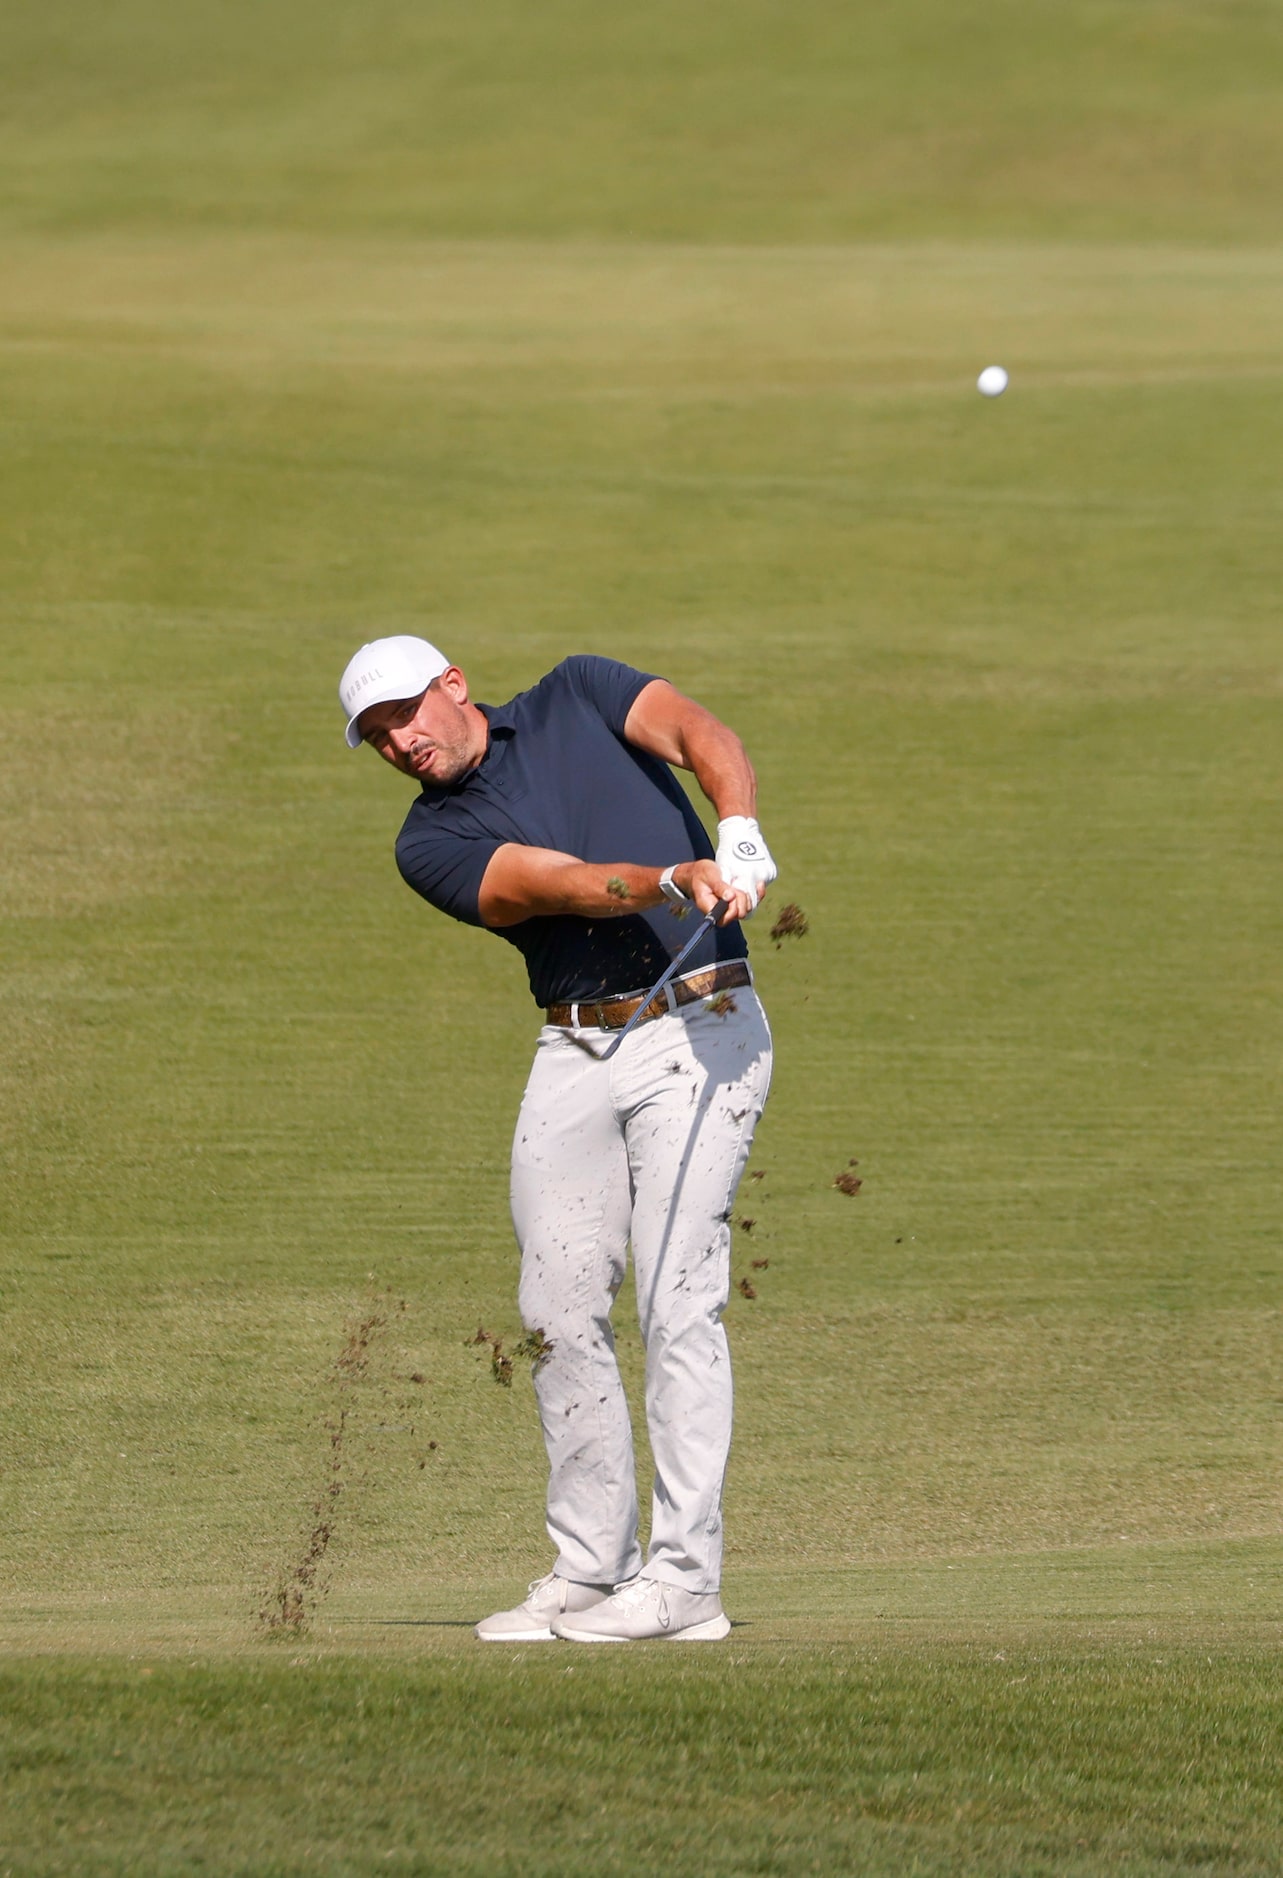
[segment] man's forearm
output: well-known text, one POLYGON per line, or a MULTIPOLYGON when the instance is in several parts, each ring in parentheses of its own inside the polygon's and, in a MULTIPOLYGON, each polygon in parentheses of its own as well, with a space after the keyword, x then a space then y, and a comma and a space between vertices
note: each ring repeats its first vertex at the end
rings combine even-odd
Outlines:
MULTIPOLYGON (((509 844, 495 852, 486 870, 479 895, 479 910, 483 923, 495 929, 510 926, 530 918, 566 914, 586 918, 607 918, 647 911, 668 899, 659 885, 664 869, 632 863, 589 863, 559 852, 509 844)), ((755 896, 729 888, 715 860, 687 860, 673 865, 672 882, 704 914, 724 902, 724 924, 747 917, 755 904, 755 896)))
POLYGON ((692 773, 720 821, 733 816, 756 817, 756 776, 741 739, 727 726, 706 712, 684 726, 683 745, 686 766, 692 773))
MULTIPOLYGON (((527 918, 565 914, 583 917, 610 917, 645 911, 663 903, 665 897, 659 885, 662 868, 627 862, 591 863, 557 852, 511 844, 497 851, 485 872, 478 907, 486 924, 497 927, 515 924, 527 918)), ((691 894, 697 870, 716 879, 714 864, 689 861, 675 865, 674 882, 684 893, 691 894)))
MULTIPOLYGON (((586 916, 608 916, 648 910, 663 903, 665 897, 659 885, 662 869, 630 863, 606 864, 575 862, 555 876, 555 891, 559 904, 549 910, 586 916)), ((682 876, 690 872, 691 862, 674 869, 674 883, 686 891, 682 876)))
POLYGON ((756 777, 742 742, 733 730, 701 705, 679 693, 666 680, 655 679, 642 690, 631 708, 625 726, 626 740, 668 764, 691 771, 720 821, 737 816, 756 816, 756 777))

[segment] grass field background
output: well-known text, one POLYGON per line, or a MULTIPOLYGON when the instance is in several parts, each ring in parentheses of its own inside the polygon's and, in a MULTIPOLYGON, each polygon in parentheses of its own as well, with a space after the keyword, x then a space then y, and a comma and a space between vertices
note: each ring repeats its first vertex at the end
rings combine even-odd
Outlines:
MULTIPOLYGON (((1276 1657, 1283 1614, 1279 1155, 1283 282, 1278 190, 1280 10, 1266 6, 703 9, 603 16, 577 5, 300 12, 280 0, 257 10, 49 7, 0 27, 0 544, 4 1205, 0 1618, 7 1802, 0 1869, 509 1870, 1276 1871, 1276 1657), (406 785, 342 744, 336 677, 357 642, 392 629, 436 637, 496 701, 576 649, 665 672, 742 730, 762 776, 762 821, 812 933, 776 952, 757 923, 754 958, 777 1038, 777 1079, 738 1211, 736 1277, 769 1259, 728 1313, 739 1391, 725 1594, 738 1627, 724 1652, 481 1656, 466 1627, 543 1567, 541 1452, 527 1378, 496 1388, 474 1332, 517 1333, 506 1145, 537 1019, 510 949, 430 915, 399 883, 390 856, 406 785), (307 1634, 266 1638, 258 1615, 304 1559, 314 1504, 339 1483, 307 1634), (1013 373, 996 405, 972 389, 992 358, 1013 373), (858 1157, 858 1197, 830 1185, 858 1157)), ((640 1351, 626 1295, 621 1348, 634 1380, 640 1351)))

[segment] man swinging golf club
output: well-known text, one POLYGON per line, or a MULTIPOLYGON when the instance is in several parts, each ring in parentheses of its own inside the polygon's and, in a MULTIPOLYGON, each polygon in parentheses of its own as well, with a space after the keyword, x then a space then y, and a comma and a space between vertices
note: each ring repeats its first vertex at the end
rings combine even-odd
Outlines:
POLYGON ((771 1044, 740 930, 777 872, 755 821, 755 776, 738 736, 664 680, 602 657, 571 657, 503 706, 474 703, 463 671, 425 640, 400 635, 362 646, 339 683, 350 748, 364 743, 421 786, 395 844, 402 877, 434 907, 517 945, 545 1019, 515 1130, 510 1200, 521 1253, 520 1316, 549 1346, 533 1378, 550 1468, 546 1521, 557 1557, 521 1605, 477 1624, 484 1641, 719 1640, 731 1629, 720 1600, 723 1484, 731 1435, 732 1383, 722 1314, 730 1293, 730 1210, 770 1082, 771 1044), (609 1318, 630 1247, 646 1358, 646 1413, 656 1468, 649 1550, 642 1559, 632 1438, 609 1318), (669 765, 690 770, 719 817, 717 853, 669 765))

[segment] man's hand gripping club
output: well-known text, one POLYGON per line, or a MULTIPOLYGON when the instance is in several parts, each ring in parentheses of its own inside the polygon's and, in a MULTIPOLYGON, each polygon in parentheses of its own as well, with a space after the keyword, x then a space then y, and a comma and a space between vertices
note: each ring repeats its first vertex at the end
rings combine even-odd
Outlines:
POLYGON ((672 881, 701 914, 708 915, 720 907, 724 909, 715 923, 726 925, 749 918, 756 909, 760 894, 745 886, 736 886, 726 875, 717 861, 700 860, 683 864, 672 869, 672 881))
POLYGON ((755 818, 735 814, 719 821, 715 863, 723 879, 733 889, 749 898, 748 910, 735 916, 742 919, 751 917, 767 888, 775 880, 778 871, 755 818))

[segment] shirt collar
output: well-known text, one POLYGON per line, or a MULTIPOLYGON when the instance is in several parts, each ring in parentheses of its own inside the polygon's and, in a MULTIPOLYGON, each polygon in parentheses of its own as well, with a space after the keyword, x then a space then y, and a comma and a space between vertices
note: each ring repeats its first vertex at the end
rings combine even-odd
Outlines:
POLYGON ((490 733, 486 750, 480 763, 470 774, 474 776, 483 775, 487 770, 494 771, 500 767, 517 728, 515 713, 511 703, 499 706, 478 705, 487 720, 490 733))

